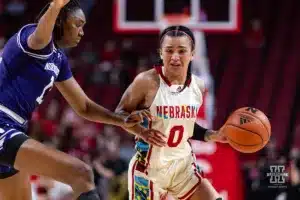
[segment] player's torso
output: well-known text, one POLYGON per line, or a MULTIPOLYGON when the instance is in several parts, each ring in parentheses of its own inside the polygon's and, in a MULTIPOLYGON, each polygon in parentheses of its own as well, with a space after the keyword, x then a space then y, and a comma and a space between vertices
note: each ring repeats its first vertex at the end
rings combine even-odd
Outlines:
POLYGON ((202 95, 199 87, 196 82, 195 77, 192 77, 190 85, 181 92, 177 93, 178 86, 169 86, 160 76, 160 83, 150 108, 150 113, 158 119, 150 123, 149 127, 160 131, 168 137, 167 147, 160 148, 151 146, 149 150, 151 155, 147 155, 148 161, 152 167, 156 167, 153 165, 162 165, 170 161, 182 158, 191 154, 191 147, 188 141, 188 139, 192 136, 198 110, 202 103, 202 95))
POLYGON ((21 116, 26 119, 30 118, 30 116, 35 107, 41 104, 45 95, 52 87, 60 71, 60 67, 62 66, 63 58, 62 60, 63 54, 60 50, 54 49, 50 56, 43 58, 37 59, 24 53, 20 47, 14 44, 19 43, 18 34, 15 34, 7 43, 0 58, 0 104, 1 104, 17 113, 21 116))

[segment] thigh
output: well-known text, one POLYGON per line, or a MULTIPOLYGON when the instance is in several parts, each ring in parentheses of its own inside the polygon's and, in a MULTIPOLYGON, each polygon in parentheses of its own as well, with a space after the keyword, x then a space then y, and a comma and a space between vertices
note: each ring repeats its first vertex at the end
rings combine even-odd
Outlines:
POLYGON ((81 173, 86 173, 90 168, 80 160, 65 153, 59 151, 55 149, 42 144, 32 139, 27 139, 22 145, 18 151, 16 157, 14 164, 14 168, 18 170, 28 172, 26 173, 32 174, 49 177, 58 181, 69 184, 74 180, 74 177, 80 177, 81 173))
POLYGON ((171 185, 169 189, 171 195, 178 199, 189 199, 197 189, 197 188, 201 183, 203 179, 203 177, 199 169, 193 161, 192 157, 184 159, 178 161, 177 166, 174 172, 174 177, 172 181, 171 185))
POLYGON ((26 173, 20 172, 10 177, 4 179, 0 179, 0 199, 3 200, 30 200, 32 199, 31 194, 31 189, 30 178, 28 174, 26 173))
POLYGON ((138 167, 139 163, 134 158, 130 163, 128 173, 128 183, 129 199, 132 200, 160 200, 165 199, 167 195, 167 191, 161 188, 157 184, 150 180, 148 176, 144 173, 137 169, 140 167, 138 167))

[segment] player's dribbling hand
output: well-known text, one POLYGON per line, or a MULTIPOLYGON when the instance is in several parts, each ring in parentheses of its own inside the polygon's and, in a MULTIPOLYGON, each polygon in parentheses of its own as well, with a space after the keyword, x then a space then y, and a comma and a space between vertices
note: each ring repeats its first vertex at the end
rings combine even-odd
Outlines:
POLYGON ((58 8, 62 8, 71 0, 53 0, 53 4, 58 8))
POLYGON ((142 110, 138 111, 135 111, 131 113, 127 118, 126 116, 125 123, 125 127, 129 128, 141 123, 144 121, 144 117, 145 118, 149 121, 153 121, 154 119, 154 118, 151 114, 149 110, 142 110))
POLYGON ((210 131, 206 133, 206 141, 210 141, 224 143, 228 143, 227 137, 223 134, 222 129, 222 128, 217 131, 210 130, 210 131))
POLYGON ((149 144, 157 146, 162 147, 166 146, 166 143, 167 137, 159 131, 158 131, 154 129, 147 129, 140 133, 139 137, 149 144))

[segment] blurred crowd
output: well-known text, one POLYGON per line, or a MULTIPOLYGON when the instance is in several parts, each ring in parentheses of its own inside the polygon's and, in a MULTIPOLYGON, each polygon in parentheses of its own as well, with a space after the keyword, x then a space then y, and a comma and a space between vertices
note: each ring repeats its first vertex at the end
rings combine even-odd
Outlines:
MULTIPOLYGON (((128 199, 127 186, 127 170, 129 161, 134 154, 134 140, 133 136, 116 127, 93 123, 87 121, 81 118, 68 106, 56 89, 53 89, 41 107, 35 112, 30 123, 28 135, 44 143, 81 159, 93 167, 96 185, 102 200, 123 200, 128 199)), ((135 48, 136 42, 132 39, 125 38, 120 41, 108 40, 100 47, 94 47, 92 41, 85 42, 77 52, 67 51, 75 78, 92 99, 111 110, 115 108, 123 92, 138 73, 149 69, 156 60, 155 54, 151 51, 147 56, 139 54, 135 48)), ((276 144, 276 138, 272 138, 272 140, 262 152, 252 157, 242 159, 241 169, 245 180, 245 194, 246 200, 260 199, 269 200, 283 200, 300 199, 300 167, 299 152, 296 148, 288 152, 280 150, 276 144), (270 179, 267 175, 272 164, 285 166, 285 170, 288 174, 286 181, 285 188, 271 188, 270 179)), ((0 0, 0 49, 4 45, 7 38, 21 27, 24 14, 27 8, 27 0, 0 0)), ((70 187, 61 183, 42 177, 32 176, 34 194, 36 199, 52 200, 67 200, 71 198, 72 192, 70 187)), ((255 18, 251 23, 251 30, 246 35, 245 44, 250 48, 261 48, 264 44, 264 38, 260 21, 255 18)), ((84 0, 84 9, 88 16, 96 0, 84 0)))

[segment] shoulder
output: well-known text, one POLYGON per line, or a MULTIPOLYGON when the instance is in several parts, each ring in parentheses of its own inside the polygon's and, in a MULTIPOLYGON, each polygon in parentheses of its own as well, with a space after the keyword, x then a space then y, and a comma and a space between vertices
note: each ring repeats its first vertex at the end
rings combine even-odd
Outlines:
POLYGON ((18 46, 23 52, 29 56, 39 59, 46 60, 53 54, 55 47, 54 49, 54 44, 52 40, 51 40, 47 46, 41 49, 33 49, 29 46, 28 41, 28 39, 34 32, 36 30, 37 24, 28 24, 24 26, 23 26, 18 32, 15 37, 16 37, 16 42, 18 46))
POLYGON ((148 87, 154 84, 157 85, 155 84, 159 83, 159 77, 155 69, 152 69, 142 72, 136 76, 134 81, 136 84, 140 84, 145 86, 149 86, 148 87))
POLYGON ((194 82, 197 88, 199 88, 202 93, 206 92, 205 91, 205 84, 204 80, 200 78, 193 74, 192 75, 192 80, 194 80, 194 82))
POLYGON ((24 34, 28 35, 32 33, 36 29, 37 25, 38 24, 27 24, 23 26, 19 29, 18 34, 19 38, 20 37, 22 33, 23 36, 24 34))

